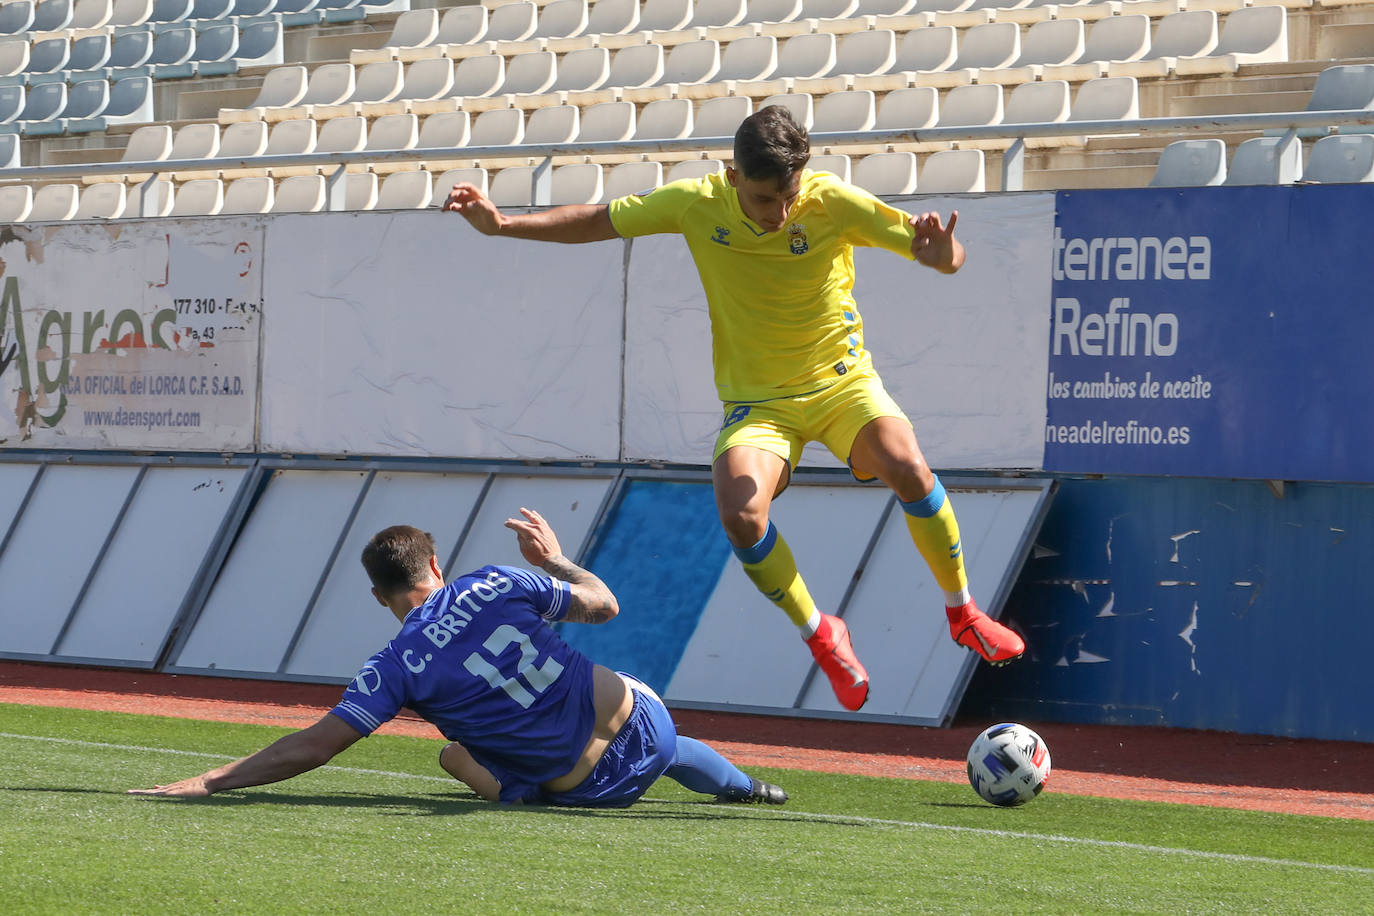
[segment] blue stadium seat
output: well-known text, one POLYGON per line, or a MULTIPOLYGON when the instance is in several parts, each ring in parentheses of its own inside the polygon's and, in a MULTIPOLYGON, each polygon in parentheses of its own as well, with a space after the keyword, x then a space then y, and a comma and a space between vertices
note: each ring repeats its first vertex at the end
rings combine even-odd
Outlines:
POLYGON ((235 73, 242 66, 277 66, 283 63, 283 32, 281 22, 273 17, 240 27, 236 50, 229 58, 216 61, 204 61, 197 64, 197 73, 202 76, 227 75, 235 73))
POLYGON ((72 85, 67 96, 67 102, 58 118, 25 126, 25 133, 34 136, 51 135, 67 133, 69 120, 95 117, 102 113, 108 104, 110 97, 110 86, 106 79, 100 78, 82 80, 72 85))
POLYGON ((92 118, 67 121, 67 132, 76 133, 105 130, 112 125, 146 123, 153 120, 154 114, 152 87, 152 79, 146 76, 124 77, 114 83, 110 91, 109 102, 101 115, 92 118))
POLYGON ((35 11, 33 0, 13 0, 0 6, 0 36, 11 35, 21 35, 31 30, 33 26, 35 11))
POLYGON ((74 11, 72 0, 39 0, 35 8, 34 20, 31 27, 34 32, 55 32, 68 28, 72 20, 74 11))

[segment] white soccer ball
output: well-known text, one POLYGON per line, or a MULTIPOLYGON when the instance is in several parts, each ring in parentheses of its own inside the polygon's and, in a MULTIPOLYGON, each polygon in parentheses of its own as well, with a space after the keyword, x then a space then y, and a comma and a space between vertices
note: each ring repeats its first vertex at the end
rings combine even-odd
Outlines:
POLYGON ((1022 805, 1034 799, 1043 789, 1051 771, 1050 753, 1046 744, 1036 732, 1018 723, 1002 723, 986 729, 972 743, 967 756, 967 771, 970 784, 981 797, 992 804, 1007 807, 1022 805))

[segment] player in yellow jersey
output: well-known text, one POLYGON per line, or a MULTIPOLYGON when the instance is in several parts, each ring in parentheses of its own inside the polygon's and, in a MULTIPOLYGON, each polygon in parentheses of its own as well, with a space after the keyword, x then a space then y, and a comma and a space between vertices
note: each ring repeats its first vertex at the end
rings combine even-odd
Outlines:
POLYGON ((649 193, 620 198, 607 205, 562 206, 522 215, 505 215, 472 184, 456 184, 444 204, 483 233, 556 242, 589 242, 657 233, 680 233, 686 239, 705 289, 711 319, 716 386, 723 405, 723 423, 713 454, 712 482, 722 525, 749 578, 795 622, 843 706, 857 711, 867 699, 869 684, 842 619, 819 612, 796 566, 790 549, 769 518, 770 503, 785 487, 807 441, 821 441, 861 479, 880 479, 898 495, 913 542, 943 589, 952 638, 997 665, 1022 655, 1024 640, 977 609, 968 589, 957 522, 943 485, 926 464, 909 420, 885 391, 864 346, 863 323, 853 296, 853 246, 881 247, 949 275, 964 265, 965 250, 954 234, 957 210, 945 225, 939 213, 908 214, 830 174, 808 170, 809 140, 784 107, 768 105, 745 120, 734 137, 734 162, 723 173, 670 183, 649 193))

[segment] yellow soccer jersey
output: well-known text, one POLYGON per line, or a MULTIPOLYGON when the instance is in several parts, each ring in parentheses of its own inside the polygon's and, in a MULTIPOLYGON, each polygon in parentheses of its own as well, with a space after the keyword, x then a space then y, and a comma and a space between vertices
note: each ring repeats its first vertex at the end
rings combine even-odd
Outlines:
POLYGON ((829 173, 805 170, 801 178, 799 196, 782 231, 764 232, 746 217, 724 172, 670 183, 642 196, 631 195, 610 202, 609 213, 616 231, 623 237, 675 232, 685 235, 706 293, 712 326, 715 381, 722 402, 751 402, 801 394, 828 386, 850 371, 870 361, 863 340, 863 325, 853 295, 853 246, 882 247, 911 259, 912 228, 907 214, 829 173))

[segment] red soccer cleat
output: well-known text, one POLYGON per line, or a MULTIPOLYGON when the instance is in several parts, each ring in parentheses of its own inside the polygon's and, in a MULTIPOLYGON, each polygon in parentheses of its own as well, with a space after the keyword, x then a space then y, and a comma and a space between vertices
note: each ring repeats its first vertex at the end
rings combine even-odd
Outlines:
POLYGON ((975 652, 991 664, 1001 666, 1021 656, 1025 649, 1024 640, 1015 632, 994 620, 978 609, 975 602, 971 601, 958 607, 946 608, 952 638, 957 643, 975 652))
POLYGON ((815 634, 806 641, 816 662, 829 679, 833 690, 841 705, 851 711, 858 711, 865 703, 868 696, 868 674, 855 655, 846 625, 840 618, 822 613, 820 626, 815 634))

